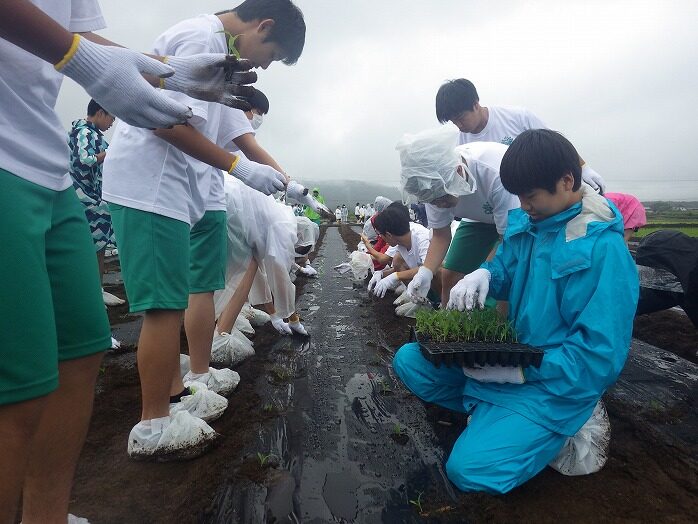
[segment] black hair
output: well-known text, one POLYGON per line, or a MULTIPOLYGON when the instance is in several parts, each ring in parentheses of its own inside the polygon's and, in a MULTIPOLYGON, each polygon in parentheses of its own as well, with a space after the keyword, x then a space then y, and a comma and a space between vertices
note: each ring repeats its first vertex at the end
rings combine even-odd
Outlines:
POLYGON ((269 111, 269 101, 265 94, 259 90, 255 88, 251 88, 254 90, 253 94, 249 97, 245 97, 246 101, 250 104, 253 109, 257 109, 266 115, 269 111))
POLYGON ((105 110, 103 108, 100 104, 93 99, 91 99, 87 107, 87 115, 93 117, 91 116, 95 116, 98 111, 101 110, 105 113, 107 114, 109 113, 105 110))
POLYGON ((436 95, 436 116, 439 122, 443 124, 457 117, 465 111, 472 111, 479 98, 476 88, 472 82, 463 78, 454 80, 450 80, 441 85, 436 95))
POLYGON ((573 190, 577 191, 581 185, 581 172, 580 159, 578 153, 570 141, 561 134, 555 131, 544 129, 525 130, 512 143, 503 156, 500 167, 500 177, 502 184, 507 191, 516 195, 523 195, 536 189, 544 189, 552 194, 556 192, 556 184, 565 174, 570 173, 574 179, 573 190))
POLYGON ((302 53, 304 47, 306 28, 302 12, 291 0, 246 0, 233 9, 219 12, 216 15, 233 12, 244 22, 256 20, 273 19, 274 23, 266 40, 278 44, 282 48, 286 55, 282 61, 289 66, 296 63, 302 53))
POLYGON ((381 212, 374 216, 374 227, 378 233, 390 233, 397 236, 407 234, 410 230, 410 218, 408 209, 400 202, 393 202, 381 212))

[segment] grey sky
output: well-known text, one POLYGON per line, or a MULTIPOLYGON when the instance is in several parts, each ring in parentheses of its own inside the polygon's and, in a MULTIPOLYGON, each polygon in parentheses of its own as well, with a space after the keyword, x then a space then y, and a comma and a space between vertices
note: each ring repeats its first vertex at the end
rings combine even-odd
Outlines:
MULTIPOLYGON (((698 148, 695 144, 695 126, 698 121, 698 1, 559 1, 377 0, 298 0, 308 27, 305 50, 297 65, 290 67, 277 63, 259 74, 258 87, 268 95, 272 107, 257 138, 291 176, 300 179, 357 179, 396 185, 399 179, 399 160, 394 147, 401 134, 439 125, 434 114, 434 93, 445 79, 466 77, 476 84, 482 105, 515 105, 528 107, 551 127, 566 133, 586 160, 608 181, 609 190, 632 193, 643 199, 698 199, 698 148)), ((219 0, 151 2, 101 0, 109 28, 99 33, 133 49, 148 50, 157 35, 175 22, 198 14, 230 8, 240 2, 219 0)), ((65 125, 83 115, 88 98, 73 82, 66 81, 57 106, 65 125)))

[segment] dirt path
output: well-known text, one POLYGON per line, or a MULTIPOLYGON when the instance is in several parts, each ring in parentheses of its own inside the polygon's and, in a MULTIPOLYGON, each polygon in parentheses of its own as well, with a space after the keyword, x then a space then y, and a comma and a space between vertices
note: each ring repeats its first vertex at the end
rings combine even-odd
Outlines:
MULTIPOLYGON (((281 338, 263 328, 255 336, 256 356, 238 367, 243 382, 230 399, 230 409, 213 427, 223 435, 216 449, 200 459, 180 464, 143 464, 130 461, 126 455, 126 437, 139 412, 138 382, 132 348, 107 357, 100 382, 92 424, 77 476, 71 512, 88 517, 93 523, 112 522, 497 522, 527 521, 548 522, 695 522, 698 518, 698 479, 694 468, 681 459, 681 451, 670 450, 627 415, 630 407, 619 400, 609 405, 613 426, 612 455, 604 471, 588 477, 566 478, 549 469, 507 496, 465 495, 454 492, 441 467, 464 423, 463 417, 426 405, 407 392, 393 375, 390 363, 395 350, 406 340, 408 321, 395 318, 389 301, 370 300, 363 285, 354 287, 351 281, 332 270, 358 242, 358 234, 348 226, 322 229, 325 236, 314 263, 320 277, 307 281, 297 304, 312 339, 281 338), (422 513, 415 503, 421 494, 422 513)), ((139 320, 113 312, 119 335, 131 341, 139 320)), ((666 419, 667 426, 681 423, 681 414, 666 419)))

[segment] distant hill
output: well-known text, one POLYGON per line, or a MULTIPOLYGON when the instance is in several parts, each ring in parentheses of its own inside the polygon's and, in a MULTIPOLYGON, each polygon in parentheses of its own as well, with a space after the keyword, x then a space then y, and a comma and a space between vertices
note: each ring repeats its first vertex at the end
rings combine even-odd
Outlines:
POLYGON ((347 180, 316 181, 301 179, 298 181, 309 188, 318 187, 327 204, 331 209, 335 209, 337 205, 346 204, 350 209, 352 214, 357 201, 363 204, 374 201, 377 195, 384 196, 393 200, 401 200, 400 192, 397 185, 389 186, 361 181, 347 180))

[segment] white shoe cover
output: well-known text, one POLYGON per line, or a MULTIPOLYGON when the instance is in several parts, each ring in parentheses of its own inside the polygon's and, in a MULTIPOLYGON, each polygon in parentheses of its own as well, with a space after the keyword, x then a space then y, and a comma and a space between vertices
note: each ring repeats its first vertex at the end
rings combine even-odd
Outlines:
POLYGON ((271 315, 271 322, 273 326, 279 334, 284 335, 292 335, 293 332, 287 323, 283 321, 283 319, 275 315, 271 315))
POLYGON ((183 396, 179 402, 170 404, 170 414, 173 415, 181 411, 187 411, 192 415, 201 419, 206 422, 213 421, 220 417, 228 406, 228 402, 226 398, 208 389, 205 383, 196 381, 186 382, 185 386, 189 387, 194 394, 183 396))
POLYGON ((110 293, 104 290, 102 290, 103 301, 106 306, 116 306, 124 304, 125 300, 121 299, 110 293))
POLYGON ((410 296, 406 289, 393 303, 393 305, 398 306, 399 306, 406 303, 410 301, 410 296))
POLYGON ((309 263, 305 266, 300 268, 300 272, 306 276, 311 277, 317 276, 317 272, 309 263))
POLYGON ((190 371, 190 359, 189 355, 184 354, 180 354, 180 376, 183 377, 190 371))
POLYGON ((300 321, 295 321, 297 322, 289 322, 288 325, 291 329, 293 331, 298 334, 305 336, 309 336, 308 335, 307 331, 303 325, 300 321))
POLYGON ((241 362, 255 354, 252 343, 243 333, 234 328, 231 333, 224 333, 220 334, 214 331, 214 336, 211 355, 211 362, 218 365, 222 365, 226 367, 233 366, 241 362))
POLYGON ((252 307, 249 303, 245 303, 241 311, 241 312, 250 322, 252 326, 256 327, 261 326, 271 321, 270 315, 265 312, 258 309, 252 307))
POLYGON ((234 328, 237 329, 243 333, 249 335, 254 335, 255 331, 250 322, 245 316, 241 314, 236 319, 234 324, 234 328))
POLYGON ((83 517, 78 517, 72 514, 68 514, 67 520, 67 524, 90 524, 88 519, 83 517))
POLYGON ((168 417, 140 422, 131 430, 128 443, 128 453, 131 458, 139 460, 155 460, 160 461, 189 459, 203 454, 210 446, 217 437, 217 433, 204 421, 183 410, 175 413, 168 417))
POLYGON ((210 367, 208 373, 197 375, 190 371, 186 373, 183 378, 183 382, 201 382, 205 383, 209 390, 226 397, 232 393, 240 382, 240 377, 238 373, 230 369, 225 368, 220 370, 210 367))
POLYGON ((567 439, 556 459, 548 465, 563 475, 572 476, 584 475, 594 473, 602 469, 607 460, 611 433, 610 421, 605 407, 601 399, 599 400, 591 416, 578 432, 574 436, 567 439))
POLYGON ((121 346, 121 342, 112 336, 111 339, 111 349, 119 349, 121 346))
POLYGON ((395 310, 396 315, 408 318, 416 318, 417 311, 422 310, 432 310, 430 303, 422 304, 417 304, 413 302, 406 302, 406 303, 399 305, 395 310))

